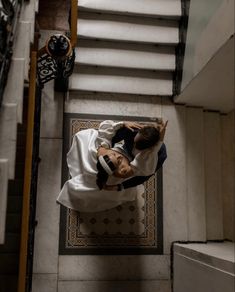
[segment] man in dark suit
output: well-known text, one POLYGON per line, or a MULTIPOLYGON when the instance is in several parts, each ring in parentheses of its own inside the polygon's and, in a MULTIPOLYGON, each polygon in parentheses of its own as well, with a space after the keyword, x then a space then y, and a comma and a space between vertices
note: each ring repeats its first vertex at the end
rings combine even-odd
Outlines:
POLYGON ((165 144, 163 142, 164 137, 167 124, 167 122, 165 123, 161 122, 158 129, 151 126, 149 127, 137 128, 132 129, 129 127, 123 127, 119 129, 115 135, 112 140, 112 147, 115 147, 115 144, 121 141, 124 141, 122 148, 127 155, 132 161, 135 157, 134 154, 135 150, 139 151, 147 149, 155 145, 157 142, 162 141, 162 145, 161 145, 160 149, 157 154, 158 156, 157 164, 155 168, 155 172, 150 175, 144 176, 135 176, 131 178, 126 180, 118 186, 118 189, 125 189, 136 186, 142 184, 150 178, 158 169, 162 167, 163 164, 167 157, 167 153, 165 144))

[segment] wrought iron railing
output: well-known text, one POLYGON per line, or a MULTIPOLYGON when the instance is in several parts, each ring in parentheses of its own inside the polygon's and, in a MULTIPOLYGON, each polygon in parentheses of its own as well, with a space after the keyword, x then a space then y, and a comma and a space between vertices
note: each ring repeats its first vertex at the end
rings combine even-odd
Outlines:
MULTIPOLYGON (((74 48, 76 44, 77 34, 77 30, 74 26, 76 22, 77 12, 73 10, 77 8, 77 0, 71 0, 71 10, 70 25, 71 31, 66 35, 56 34, 51 36, 47 41, 45 46, 38 51, 38 47, 32 48, 30 60, 29 101, 28 108, 27 131, 26 156, 24 178, 24 188, 23 205, 22 220, 21 239, 20 258, 19 269, 18 292, 30 292, 32 284, 33 253, 34 245, 35 220, 38 170, 39 156, 40 119, 41 90, 44 84, 55 78, 55 89, 65 92, 68 88, 68 79, 73 70, 75 59, 75 53, 74 48)), ((35 41, 34 45, 39 42, 35 41)))
POLYGON ((43 87, 44 84, 53 79, 55 79, 55 91, 66 92, 68 89, 68 77, 72 74, 74 65, 75 57, 75 52, 72 47, 70 39, 66 36, 61 34, 53 34, 47 41, 46 45, 40 50, 38 54, 37 69, 37 75, 40 86, 43 87))
POLYGON ((8 72, 10 67, 12 52, 13 41, 14 39, 17 22, 21 5, 21 0, 0 0, 0 105, 1 107, 5 85, 6 87, 8 72))
POLYGON ((77 16, 78 18, 77 9, 77 0, 71 0, 70 5, 69 17, 68 21, 69 23, 70 31, 65 34, 55 34, 50 37, 47 41, 44 47, 40 49, 38 53, 37 72, 37 76, 41 89, 44 85, 44 84, 53 79, 55 80, 55 90, 61 92, 66 92, 68 89, 68 77, 72 74, 74 66, 75 60, 75 51, 74 49, 77 43, 77 16))

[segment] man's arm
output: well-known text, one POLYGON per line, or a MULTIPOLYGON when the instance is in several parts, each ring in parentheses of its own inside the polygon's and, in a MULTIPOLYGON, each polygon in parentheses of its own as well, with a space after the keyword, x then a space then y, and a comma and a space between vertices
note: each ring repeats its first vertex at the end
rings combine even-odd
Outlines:
MULTIPOLYGON (((121 187, 118 188, 120 188, 127 189, 131 187, 134 187, 138 185, 142 184, 150 178, 153 174, 152 175, 146 176, 136 176, 129 179, 123 182, 121 187)), ((158 162, 156 167, 155 172, 157 172, 157 170, 161 168, 163 164, 167 157, 167 153, 165 144, 163 143, 158 153, 158 162)))

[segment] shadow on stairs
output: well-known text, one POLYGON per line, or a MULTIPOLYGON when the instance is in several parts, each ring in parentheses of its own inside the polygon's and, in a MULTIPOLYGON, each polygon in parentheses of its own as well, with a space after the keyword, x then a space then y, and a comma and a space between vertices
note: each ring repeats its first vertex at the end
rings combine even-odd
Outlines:
POLYGON ((27 112, 28 104, 27 95, 25 93, 24 98, 23 123, 17 125, 17 143, 16 150, 15 173, 15 180, 8 180, 8 200, 7 207, 6 226, 5 243, 2 245, 0 245, 0 292, 17 292, 18 277, 19 259, 20 245, 21 223, 22 210, 23 190, 24 175, 25 157, 26 139, 27 117, 27 112))

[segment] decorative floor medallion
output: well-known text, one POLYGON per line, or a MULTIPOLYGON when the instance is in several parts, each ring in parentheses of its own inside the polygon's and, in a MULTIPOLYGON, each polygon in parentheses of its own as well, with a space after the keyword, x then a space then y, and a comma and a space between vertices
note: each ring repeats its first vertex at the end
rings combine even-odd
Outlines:
MULTIPOLYGON (((60 229, 60 246, 59 250, 60 254, 156 254, 162 254, 163 250, 162 194, 162 169, 160 169, 157 174, 152 176, 145 184, 145 192, 141 195, 133 202, 128 202, 110 210, 94 213, 81 213, 61 206, 60 229)), ((150 123, 151 119, 143 118, 95 115, 97 116, 77 114, 65 114, 64 121, 64 134, 62 180, 62 186, 69 177, 66 161, 66 154, 70 147, 74 134, 79 131, 84 129, 91 128, 97 129, 101 121, 108 119, 115 120, 127 120, 136 121, 140 123, 150 123)))

